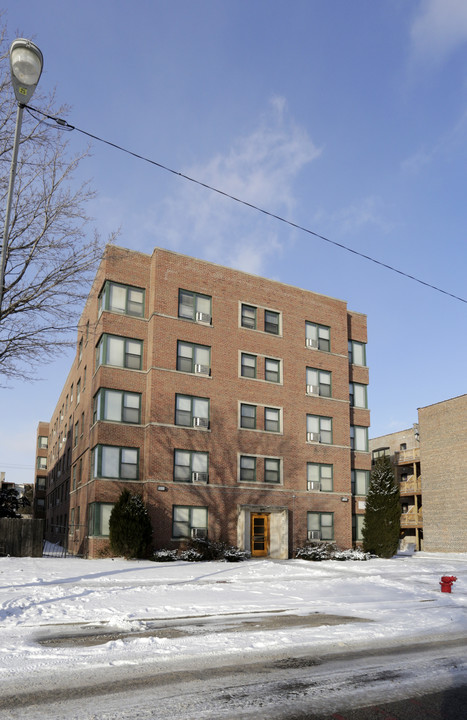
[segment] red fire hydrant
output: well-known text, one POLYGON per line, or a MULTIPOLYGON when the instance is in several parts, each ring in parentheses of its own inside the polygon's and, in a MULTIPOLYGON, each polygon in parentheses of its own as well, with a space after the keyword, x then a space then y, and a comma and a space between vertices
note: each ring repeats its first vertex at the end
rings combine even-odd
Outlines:
POLYGON ((439 583, 441 587, 441 592, 447 593, 451 593, 451 590, 452 584, 458 579, 454 576, 442 576, 441 578, 441 582, 439 583))

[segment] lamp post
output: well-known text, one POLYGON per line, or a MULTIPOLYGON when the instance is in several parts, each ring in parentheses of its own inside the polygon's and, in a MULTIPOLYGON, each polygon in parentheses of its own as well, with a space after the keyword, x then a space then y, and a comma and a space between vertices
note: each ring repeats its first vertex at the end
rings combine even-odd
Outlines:
POLYGON ((4 280, 7 250, 8 234, 13 190, 15 178, 19 144, 24 107, 31 98, 40 78, 43 66, 43 57, 39 48, 29 40, 21 38, 12 42, 9 53, 11 78, 16 99, 18 104, 9 182, 2 246, 0 265, 0 318, 1 316, 1 308, 4 291, 4 280))

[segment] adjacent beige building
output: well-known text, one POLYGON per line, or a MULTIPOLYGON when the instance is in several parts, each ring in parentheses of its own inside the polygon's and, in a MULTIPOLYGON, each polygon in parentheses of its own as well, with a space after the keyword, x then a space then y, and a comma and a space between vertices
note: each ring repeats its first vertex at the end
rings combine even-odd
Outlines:
POLYGON ((436 552, 467 552, 467 394, 418 409, 420 429, 420 453, 424 507, 424 550, 436 552))
POLYGON ((400 482, 401 500, 401 534, 402 544, 414 542, 417 550, 436 552, 467 552, 467 394, 418 409, 418 423, 408 429, 370 439, 373 463, 379 455, 389 455, 394 467, 396 478, 400 482))

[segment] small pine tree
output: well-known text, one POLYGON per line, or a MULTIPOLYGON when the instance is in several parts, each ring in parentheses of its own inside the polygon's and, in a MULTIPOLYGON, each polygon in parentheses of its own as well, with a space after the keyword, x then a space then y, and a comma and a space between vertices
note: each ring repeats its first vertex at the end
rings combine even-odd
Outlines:
POLYGON ((140 495, 132 495, 126 488, 121 494, 119 499, 112 510, 109 521, 109 537, 111 551, 118 555, 122 555, 127 558, 143 558, 148 556, 152 537, 152 528, 148 512, 140 495))
POLYGON ((400 512, 399 487, 395 481, 394 474, 389 457, 385 456, 377 459, 371 474, 370 484, 366 502, 366 509, 362 531, 364 551, 372 553, 380 557, 388 558, 393 556, 397 551, 400 531, 400 512))

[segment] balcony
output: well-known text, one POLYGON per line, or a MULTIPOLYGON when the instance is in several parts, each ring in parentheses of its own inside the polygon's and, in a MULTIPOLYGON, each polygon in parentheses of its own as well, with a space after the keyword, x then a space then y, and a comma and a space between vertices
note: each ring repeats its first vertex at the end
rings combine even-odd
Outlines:
POLYGON ((421 485, 421 477, 416 477, 414 474, 408 477, 407 481, 400 482, 400 495, 410 495, 421 494, 422 490, 421 485))
POLYGON ((401 514, 400 524, 401 528, 414 527, 423 527, 423 514, 421 508, 418 512, 414 509, 416 508, 412 508, 406 513, 401 514))
POLYGON ((418 462, 420 461, 420 448, 418 447, 416 448, 399 451, 395 453, 395 463, 399 465, 400 464, 404 464, 418 462))

